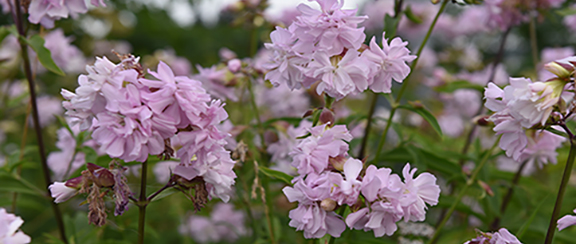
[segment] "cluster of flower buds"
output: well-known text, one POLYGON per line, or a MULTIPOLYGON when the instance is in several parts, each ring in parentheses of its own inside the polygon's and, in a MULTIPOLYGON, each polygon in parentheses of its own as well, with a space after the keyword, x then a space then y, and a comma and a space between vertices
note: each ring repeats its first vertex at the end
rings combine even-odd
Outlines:
POLYGON ((404 182, 397 174, 391 174, 391 170, 387 168, 378 168, 373 165, 368 166, 363 173, 363 162, 348 155, 348 142, 353 138, 344 125, 333 125, 329 123, 316 126, 309 129, 309 136, 299 140, 297 145, 290 154, 293 158, 292 165, 297 168, 300 175, 294 178, 292 187, 286 187, 282 190, 290 202, 298 202, 299 206, 288 214, 291 219, 289 225, 303 231, 306 238, 321 238, 327 233, 338 238, 345 229, 347 224, 352 229, 374 230, 375 236, 392 235, 397 229, 396 222, 402 219, 406 221, 424 221, 426 211, 426 203, 430 205, 437 205, 440 189, 436 183, 436 179, 431 173, 424 173, 415 178, 416 169, 411 169, 410 164, 406 165, 403 170, 404 182), (346 217, 346 223, 334 210, 347 204, 353 212, 346 217))
POLYGON ((89 222, 98 226, 105 225, 107 216, 105 206, 104 196, 108 195, 114 199, 116 207, 114 212, 115 216, 122 215, 127 208, 132 193, 127 185, 127 181, 123 174, 125 169, 113 161, 108 169, 91 163, 87 163, 87 169, 83 171, 81 176, 67 180, 66 182, 56 182, 49 186, 52 197, 56 198, 54 202, 58 203, 66 201, 79 193, 84 193, 88 195, 86 202, 88 204, 89 212, 88 214, 89 222))
POLYGON ((377 44, 374 36, 371 41, 369 47, 362 44, 365 40, 364 28, 358 28, 358 24, 365 20, 367 16, 355 16, 357 10, 342 10, 343 2, 336 0, 317 0, 322 10, 316 10, 304 4, 297 6, 301 14, 288 28, 277 27, 270 35, 272 43, 265 43, 266 48, 273 51, 271 62, 263 66, 269 70, 265 78, 271 81, 273 85, 287 84, 290 89, 308 88, 318 80, 316 90, 318 94, 325 93, 337 99, 341 99, 347 95, 359 93, 369 88, 376 92, 382 92, 389 93, 393 79, 400 83, 409 74, 410 69, 406 62, 410 62, 415 58, 406 47, 407 43, 397 37, 389 44, 383 36, 382 47, 377 44))
POLYGON ((475 238, 471 240, 464 243, 465 244, 521 244, 521 242, 512 234, 506 229, 502 228, 496 232, 492 233, 485 233, 478 230, 477 231, 478 236, 475 238))
MULTIPOLYGON (((567 118, 571 116, 574 109, 573 100, 573 78, 576 61, 576 57, 570 57, 565 59, 551 62, 544 67, 556 76, 544 82, 534 82, 527 78, 510 78, 510 85, 502 89, 490 82, 484 94, 486 99, 485 106, 495 112, 489 119, 495 123, 494 131, 502 136, 499 146, 506 151, 507 155, 517 161, 524 161, 529 159, 532 154, 530 149, 542 145, 548 145, 554 148, 559 147, 563 140, 560 136, 547 131, 534 131, 544 129, 554 125, 562 125, 567 118)), ((549 159, 554 158, 553 154, 549 159)))

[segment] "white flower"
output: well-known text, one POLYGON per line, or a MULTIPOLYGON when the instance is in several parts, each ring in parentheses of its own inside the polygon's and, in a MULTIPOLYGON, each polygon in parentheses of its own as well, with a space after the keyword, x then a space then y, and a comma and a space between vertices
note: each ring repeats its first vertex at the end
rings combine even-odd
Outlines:
POLYGON ((77 189, 67 187, 65 182, 54 182, 53 184, 48 187, 51 193, 51 197, 55 198, 55 203, 60 203, 66 201, 75 195, 77 191, 77 189))

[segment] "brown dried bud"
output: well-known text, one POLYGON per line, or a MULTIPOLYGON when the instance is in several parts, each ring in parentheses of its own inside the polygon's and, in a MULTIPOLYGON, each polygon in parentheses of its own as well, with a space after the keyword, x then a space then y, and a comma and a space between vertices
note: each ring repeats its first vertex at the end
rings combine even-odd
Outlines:
POLYGON ((115 184, 114 176, 109 170, 100 166, 96 165, 92 163, 88 163, 87 166, 88 170, 92 173, 94 183, 101 187, 111 187, 115 184))
POLYGON ((482 187, 489 196, 494 196, 494 193, 491 188, 488 184, 480 180, 478 180, 478 184, 482 187))
POLYGON ((490 116, 486 115, 481 115, 472 119, 473 123, 474 123, 480 126, 488 126, 492 124, 492 123, 489 119, 490 116))
POLYGON ((324 108, 321 113, 319 118, 320 124, 326 124, 331 126, 334 125, 335 120, 335 116, 333 112, 330 109, 324 108))
POLYGON ((322 200, 320 204, 321 208, 326 211, 332 211, 336 208, 337 204, 336 201, 333 200, 329 198, 325 198, 327 199, 322 200))
POLYGON ((106 222, 107 215, 106 213, 104 200, 100 195, 100 187, 93 185, 87 198, 87 201, 89 205, 89 211, 88 215, 89 223, 98 226, 103 226, 106 222))
POLYGON ((303 118, 305 118, 313 115, 314 113, 314 109, 309 109, 309 111, 308 109, 302 117, 303 118))

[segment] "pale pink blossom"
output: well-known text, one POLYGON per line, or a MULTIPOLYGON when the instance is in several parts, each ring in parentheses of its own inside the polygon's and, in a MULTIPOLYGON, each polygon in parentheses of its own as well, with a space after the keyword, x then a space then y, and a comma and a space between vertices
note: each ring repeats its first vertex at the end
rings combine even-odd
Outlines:
POLYGON ((7 244, 25 244, 31 242, 31 238, 20 230, 18 230, 24 222, 21 217, 15 215, 7 212, 4 208, 0 208, 0 243, 7 244))
POLYGON ((75 46, 71 45, 73 38, 64 36, 64 33, 62 29, 55 29, 50 32, 44 37, 45 41, 44 45, 49 51, 50 49, 51 56, 54 61, 63 71, 73 73, 79 73, 83 71, 86 64, 86 60, 81 51, 75 46))
POLYGON ((370 77, 374 77, 370 84, 370 88, 375 92, 382 92, 387 93, 391 92, 392 79, 400 83, 405 79, 410 72, 410 68, 406 62, 411 62, 417 57, 410 54, 410 50, 406 47, 408 43, 397 37, 392 40, 389 45, 383 34, 382 49, 376 42, 375 37, 372 38, 370 44, 370 48, 363 52, 362 57, 371 62, 370 73, 370 77))
POLYGON ((290 221, 289 226, 296 228, 297 231, 303 230, 305 238, 320 238, 327 234, 329 234, 334 237, 339 237, 346 227, 345 223, 341 220, 339 216, 333 212, 328 212, 319 207, 317 203, 313 203, 309 204, 300 204, 297 208, 290 211, 289 214, 290 221))
MULTIPOLYGON (((88 9, 84 0, 66 0, 60 1, 38 0, 32 0, 28 9, 29 15, 28 20, 32 23, 36 24, 41 23, 44 27, 49 28, 54 28, 54 21, 63 18, 76 17, 80 14, 86 13, 88 9)), ((91 4, 95 6, 106 6, 102 0, 91 0, 91 4)))
POLYGON ((190 216, 180 228, 180 232, 184 234, 188 234, 196 241, 200 243, 229 242, 234 242, 241 236, 247 235, 249 231, 245 226, 245 214, 241 211, 234 210, 234 205, 227 203, 219 203, 214 206, 209 217, 199 216, 195 214, 190 216))
POLYGON ((518 239, 505 228, 500 228, 497 232, 491 233, 484 233, 479 231, 478 236, 478 237, 464 243, 465 244, 473 244, 477 243, 482 244, 522 244, 518 239))
MULTIPOLYGON (((557 227, 559 231, 560 231, 570 226, 576 225, 576 216, 572 215, 565 215, 557 221, 558 226, 557 227)), ((575 208, 574 213, 576 213, 576 209, 575 208)))
POLYGON ((51 193, 51 197, 55 198, 54 202, 57 203, 65 202, 77 194, 78 190, 78 189, 71 187, 66 185, 66 182, 55 182, 48 187, 51 193))
POLYGON ((326 124, 310 128, 311 135, 301 140, 299 143, 290 154, 293 158, 292 165, 297 168, 299 174, 307 174, 313 172, 319 173, 323 171, 328 167, 329 157, 345 156, 347 155, 348 145, 345 141, 349 141, 353 138, 349 133, 344 125, 337 125, 331 128, 326 128, 326 124))
POLYGON ((422 173, 415 178, 416 168, 410 169, 410 165, 408 162, 403 169, 403 175, 405 183, 404 186, 403 194, 400 200, 404 210, 404 221, 422 221, 425 219, 426 209, 427 209, 426 204, 433 206, 437 204, 440 193, 440 189, 436 182, 436 177, 429 173, 422 173))

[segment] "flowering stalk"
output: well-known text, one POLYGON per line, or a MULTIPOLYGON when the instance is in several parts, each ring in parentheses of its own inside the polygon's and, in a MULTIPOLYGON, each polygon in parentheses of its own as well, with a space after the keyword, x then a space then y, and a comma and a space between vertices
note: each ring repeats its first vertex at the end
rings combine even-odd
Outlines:
POLYGON ((435 232, 433 236, 428 243, 433 244, 437 242, 440 233, 442 229, 454 211, 456 207, 461 201, 470 186, 473 185, 476 180, 477 175, 486 163, 491 155, 494 149, 498 144, 500 140, 500 136, 484 156, 479 163, 475 168, 470 178, 466 182, 463 188, 459 194, 453 202, 447 213, 437 227, 435 232))
MULTIPOLYGON (((576 156, 576 146, 574 136, 570 136, 570 146, 571 144, 569 155, 566 164, 561 183, 559 189, 551 218, 548 229, 545 241, 545 244, 551 244, 552 242, 555 231, 557 224, 557 222, 561 207, 565 191, 568 184, 576 156)), ((569 130, 566 131, 569 132, 569 130)))
POLYGON ((417 64, 421 54, 440 16, 444 10, 447 4, 451 0, 444 0, 441 5, 440 9, 438 11, 427 32, 425 37, 420 46, 417 52, 416 57, 412 63, 410 67, 411 72, 404 80, 399 91, 397 96, 393 104, 391 104, 392 107, 387 122, 386 126, 383 132, 377 148, 376 155, 374 162, 378 159, 382 151, 384 145, 386 141, 386 137, 388 132, 390 128, 392 119, 397 109, 403 94, 407 88, 409 79, 413 72, 417 64))
MULTIPOLYGON (((39 121, 38 108, 36 100, 37 96, 36 95, 34 79, 33 77, 28 54, 28 48, 22 38, 27 37, 24 28, 24 23, 22 20, 21 5, 20 0, 15 0, 13 9, 15 14, 13 18, 16 25, 19 36, 18 40, 20 45, 21 54, 23 61, 24 72, 28 83, 30 95, 30 100, 32 107, 32 114, 34 127, 38 145, 38 149, 42 167, 46 190, 49 196, 51 194, 48 188, 51 185, 50 172, 47 162, 40 122, 39 121)), ((66 237, 63 219, 58 205, 54 202, 50 200, 56 220, 61 240, 67 244, 68 242, 66 237)))
POLYGON ((146 192, 147 170, 147 161, 144 161, 142 165, 141 171, 141 175, 140 194, 137 204, 137 205, 139 209, 138 228, 138 244, 143 244, 144 242, 145 219, 146 209, 148 202, 146 196, 146 192))

